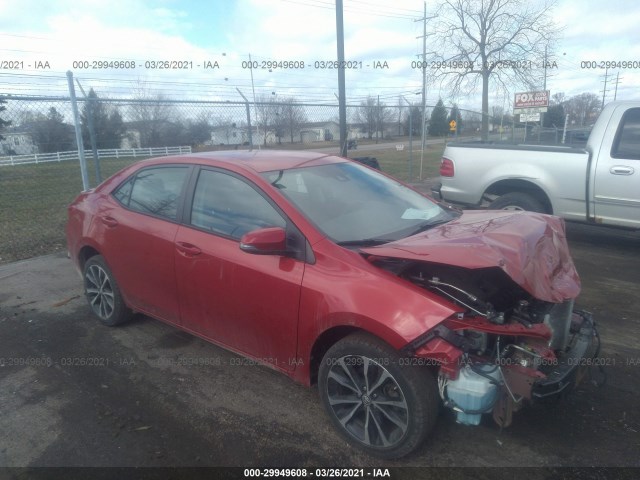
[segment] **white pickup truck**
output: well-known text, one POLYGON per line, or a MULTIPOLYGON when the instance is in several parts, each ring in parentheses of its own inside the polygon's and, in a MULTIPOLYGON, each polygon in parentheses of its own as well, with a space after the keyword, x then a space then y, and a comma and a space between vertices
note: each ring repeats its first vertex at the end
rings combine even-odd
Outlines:
POLYGON ((440 169, 440 184, 432 189, 434 196, 450 203, 470 207, 487 206, 492 209, 526 210, 552 214, 574 221, 635 229, 640 229, 640 101, 611 102, 602 111, 590 134, 585 149, 523 145, 507 145, 480 143, 449 143, 444 151, 440 169))

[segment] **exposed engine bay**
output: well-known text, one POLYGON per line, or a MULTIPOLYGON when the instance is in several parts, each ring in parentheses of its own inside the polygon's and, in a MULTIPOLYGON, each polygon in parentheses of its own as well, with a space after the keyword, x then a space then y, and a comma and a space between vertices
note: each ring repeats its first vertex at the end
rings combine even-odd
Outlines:
POLYGON ((599 355, 599 335, 589 312, 574 311, 574 300, 570 298, 558 303, 539 300, 519 285, 499 267, 471 269, 462 267, 397 258, 378 257, 370 259, 372 263, 457 306, 459 312, 414 340, 404 348, 406 354, 418 359, 432 360, 424 363, 438 366, 438 387, 444 405, 455 410, 458 423, 479 425, 483 413, 492 413, 495 421, 502 426, 508 426, 512 421, 512 414, 527 402, 562 395, 570 390, 584 378, 591 359, 599 355))

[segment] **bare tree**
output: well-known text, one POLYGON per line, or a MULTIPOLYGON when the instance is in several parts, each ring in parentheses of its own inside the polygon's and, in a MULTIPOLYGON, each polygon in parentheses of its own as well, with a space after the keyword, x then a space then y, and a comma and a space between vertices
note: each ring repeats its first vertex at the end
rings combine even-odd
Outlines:
POLYGON ((376 114, 375 110, 376 106, 376 98, 370 96, 361 102, 360 106, 355 110, 354 117, 355 122, 361 124, 362 131, 367 134, 368 138, 371 139, 376 127, 376 114))
MULTIPOLYGON (((237 125, 231 116, 226 116, 222 117, 218 117, 213 121, 215 130, 221 134, 225 141, 224 144, 228 145, 232 144, 231 140, 234 139, 233 135, 236 130, 237 125)), ((235 139, 233 143, 239 143, 235 139)))
POLYGON ((564 92, 559 92, 552 95, 550 100, 550 104, 557 105, 561 105, 566 101, 566 97, 564 92))
POLYGON ((284 100, 284 102, 281 106, 280 114, 281 118, 280 120, 283 126, 285 132, 289 135, 290 143, 294 143, 294 134, 299 131, 303 125, 307 120, 307 115, 303 106, 299 104, 293 96, 284 100))
POLYGON ((362 127, 370 140, 376 132, 384 132, 384 125, 394 119, 394 113, 384 102, 380 102, 376 97, 368 96, 355 111, 354 118, 355 122, 362 124, 362 127))
POLYGON ((266 147, 268 134, 273 132, 275 128, 275 122, 278 110, 277 106, 274 106, 274 100, 272 96, 264 94, 257 97, 255 105, 256 114, 256 123, 259 134, 263 135, 263 145, 265 145, 266 147))
POLYGON ((601 101, 599 96, 593 93, 586 92, 575 96, 574 96, 565 101, 563 105, 564 107, 565 113, 569 115, 571 120, 574 121, 580 125, 591 124, 594 122, 601 110, 601 101))
POLYGON ((476 88, 481 82, 482 94, 482 136, 485 140, 488 135, 490 79, 498 84, 491 89, 511 92, 514 85, 521 85, 531 89, 541 86, 540 75, 542 62, 553 58, 550 50, 545 59, 545 49, 553 45, 558 33, 551 14, 555 0, 532 2, 528 0, 445 0, 439 13, 440 21, 436 28, 436 51, 447 52, 436 57, 445 65, 433 75, 450 86, 454 95, 476 88))
POLYGON ((492 122, 496 125, 500 125, 507 126, 513 124, 513 116, 501 106, 493 105, 491 108, 491 112, 492 122))
POLYGON ((268 133, 272 134, 278 139, 278 143, 282 143, 282 138, 288 136, 291 143, 294 143, 294 135, 300 131, 300 127, 307 121, 307 116, 304 107, 293 97, 280 97, 276 99, 272 96, 266 95, 262 95, 257 98, 256 105, 257 118, 256 120, 259 130, 264 136, 263 142, 266 146, 268 133))
POLYGON ((139 133, 141 147, 155 147, 166 146, 170 143, 175 143, 176 137, 179 136, 179 119, 174 107, 169 103, 164 95, 160 94, 154 94, 144 83, 140 83, 135 89, 133 103, 130 108, 129 115, 133 123, 128 126, 139 133))
POLYGON ((395 121, 396 117, 393 109, 389 107, 383 102, 377 102, 375 110, 378 129, 381 134, 381 138, 384 138, 385 125, 395 121))

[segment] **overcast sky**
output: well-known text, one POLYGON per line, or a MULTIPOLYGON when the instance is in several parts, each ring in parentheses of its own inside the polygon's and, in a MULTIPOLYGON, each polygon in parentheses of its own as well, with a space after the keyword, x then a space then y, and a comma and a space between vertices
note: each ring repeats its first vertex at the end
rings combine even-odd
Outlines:
MULTIPOLYGON (((336 103, 337 71, 315 67, 315 62, 336 59, 335 9, 333 0, 239 0, 235 1, 157 0, 106 1, 102 0, 0 0, 0 61, 20 62, 17 69, 0 69, 0 93, 25 94, 67 94, 65 72, 71 69, 85 87, 94 87, 102 97, 128 97, 137 84, 177 99, 241 100, 236 87, 249 97, 253 96, 250 70, 242 65, 251 57, 253 61, 286 60, 305 62, 305 68, 289 70, 259 68, 252 72, 256 95, 264 94, 279 97, 294 96, 300 101, 336 103), (130 70, 73 68, 75 61, 134 61, 137 68, 130 70), (190 69, 168 71, 145 68, 145 61, 174 60, 192 62, 190 69), (49 69, 35 69, 37 62, 48 62, 49 69), (204 69, 205 62, 217 63, 220 68, 204 69)), ((415 102, 421 87, 421 71, 410 66, 422 49, 422 23, 414 21, 422 16, 423 1, 415 0, 344 0, 345 54, 347 60, 362 62, 362 69, 346 71, 348 102, 354 103, 369 95, 378 96, 388 103, 396 104, 400 94, 415 102), (387 63, 388 68, 374 69, 374 62, 387 63)), ((563 29, 561 39, 555 47, 558 68, 548 69, 547 87, 552 93, 563 92, 569 96, 583 92, 602 93, 605 70, 580 68, 583 61, 631 61, 640 67, 640 2, 632 0, 560 0, 552 16, 563 29)), ((613 100, 615 75, 619 73, 618 99, 640 99, 640 69, 610 69, 607 100, 613 100)), ((446 102, 457 101, 461 106, 479 110, 479 92, 468 91, 453 99, 447 90, 431 83, 428 87, 427 102, 433 105, 441 95, 446 102)), ((515 88, 508 99, 494 95, 491 103, 511 102, 515 88)), ((437 3, 427 2, 428 15, 435 11, 437 3)))

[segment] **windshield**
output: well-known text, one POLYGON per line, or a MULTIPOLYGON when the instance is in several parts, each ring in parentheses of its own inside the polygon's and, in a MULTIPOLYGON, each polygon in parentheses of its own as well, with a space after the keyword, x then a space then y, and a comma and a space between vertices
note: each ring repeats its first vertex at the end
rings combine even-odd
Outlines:
POLYGON ((311 221, 325 234, 339 244, 369 244, 384 243, 408 236, 430 227, 450 220, 455 216, 425 197, 397 182, 370 169, 354 163, 338 163, 325 165, 267 172, 263 174, 272 185, 277 188, 311 221))

